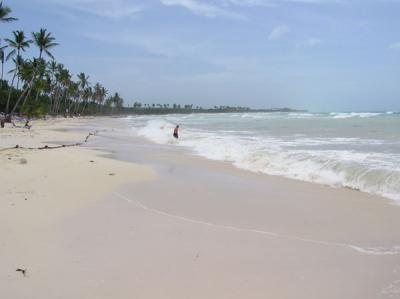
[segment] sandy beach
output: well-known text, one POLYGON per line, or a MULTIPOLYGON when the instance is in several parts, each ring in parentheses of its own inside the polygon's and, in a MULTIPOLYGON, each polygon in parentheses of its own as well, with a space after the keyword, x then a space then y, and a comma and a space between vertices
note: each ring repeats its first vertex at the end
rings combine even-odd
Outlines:
POLYGON ((138 137, 130 135, 120 120, 110 118, 35 121, 31 130, 5 128, 0 131, 0 178, 2 190, 0 204, 0 298, 226 298, 349 298, 353 299, 400 298, 400 207, 390 200, 349 189, 335 188, 240 170, 228 163, 210 161, 193 155, 183 149, 164 145, 157 145, 138 137), (81 142, 91 132, 98 132, 81 146, 49 150, 1 149, 16 146, 37 147, 81 142), (25 277, 18 269, 27 269, 25 277))

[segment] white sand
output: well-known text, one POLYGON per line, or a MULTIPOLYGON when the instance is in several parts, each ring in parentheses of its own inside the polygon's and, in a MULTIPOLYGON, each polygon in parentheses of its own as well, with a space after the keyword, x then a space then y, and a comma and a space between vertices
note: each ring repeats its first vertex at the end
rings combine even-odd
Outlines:
MULTIPOLYGON (((52 252, 55 240, 60 237, 60 225, 69 223, 70 219, 103 198, 122 183, 152 179, 155 174, 150 168, 100 157, 100 153, 81 147, 71 147, 62 149, 46 150, 35 150, 15 149, 0 151, 0 181, 1 186, 0 209, 0 298, 40 298, 28 289, 25 294, 21 285, 42 276, 41 269, 52 266, 49 256, 53 255, 57 256, 57 252, 52 252), (22 275, 14 270, 18 268, 27 268, 27 278, 21 281, 22 275)), ((67 125, 84 123, 84 120, 71 120, 67 122, 63 121, 35 122, 32 130, 13 129, 11 128, 0 130, 0 150, 17 144, 26 147, 40 147, 50 142, 75 143, 84 140, 88 132, 76 133, 53 131, 53 129, 62 129, 67 125)), ((48 272, 50 276, 45 279, 46 284, 51 283, 51 279, 56 279, 57 273, 48 272)))
POLYGON ((385 199, 350 190, 338 189, 245 172, 224 163, 217 163, 190 156, 171 147, 156 146, 139 139, 119 135, 111 130, 123 127, 118 120, 102 119, 52 123, 59 131, 50 131, 48 123, 35 126, 32 132, 0 131, 0 147, 17 143, 43 144, 42 141, 79 141, 88 133, 72 133, 65 129, 72 127, 107 127, 91 142, 114 153, 115 157, 151 166, 146 166, 100 157, 99 152, 80 147, 43 151, 15 150, 0 152, 0 177, 2 192, 0 204, 0 298, 219 298, 298 298, 303 299, 324 298, 400 298, 400 247, 400 208, 385 199), (27 277, 23 277, 15 268, 28 268, 27 277), (28 164, 19 164, 20 158, 25 158, 28 164))

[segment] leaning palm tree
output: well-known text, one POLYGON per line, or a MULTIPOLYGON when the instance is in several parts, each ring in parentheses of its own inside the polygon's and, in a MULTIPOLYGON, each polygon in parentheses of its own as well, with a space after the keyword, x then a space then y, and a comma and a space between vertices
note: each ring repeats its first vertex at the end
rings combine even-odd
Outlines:
MULTIPOLYGON (((6 39, 4 40, 8 42, 8 47, 12 49, 8 55, 7 56, 6 60, 8 60, 13 57, 16 56, 15 63, 15 67, 8 94, 7 102, 6 107, 6 113, 8 113, 9 105, 10 100, 14 84, 15 79, 19 71, 19 62, 21 61, 20 57, 21 51, 25 52, 32 42, 31 40, 27 40, 27 39, 23 31, 20 31, 16 30, 18 31, 13 31, 13 39, 6 39)), ((18 90, 19 82, 19 78, 18 76, 17 83, 17 88, 18 90)))
MULTIPOLYGON (((33 60, 32 62, 31 60, 25 61, 21 60, 19 67, 19 70, 18 75, 23 83, 24 84, 28 85, 28 83, 34 72, 36 67, 37 61, 33 60)), ((19 105, 24 95, 27 91, 27 88, 25 88, 21 95, 20 95, 15 103, 13 108, 10 113, 12 114, 15 112, 19 105)), ((20 56, 16 58, 18 59, 20 56)))
MULTIPOLYGON (((5 41, 7 41, 9 47, 12 49, 7 56, 6 60, 8 61, 11 57, 18 56, 16 57, 20 56, 21 52, 25 52, 27 48, 29 48, 30 44, 34 41, 27 39, 24 32, 22 31, 16 30, 18 31, 13 31, 13 39, 5 39, 5 41)), ((18 65, 16 65, 15 72, 12 79, 11 86, 13 86, 15 77, 18 71, 18 65)), ((19 81, 18 79, 17 85, 17 89, 18 89, 19 81)), ((18 62, 18 59, 15 61, 18 62)))
MULTIPOLYGON (((46 87, 47 77, 48 73, 47 70, 47 66, 45 62, 40 60, 39 59, 39 63, 37 71, 37 77, 34 82, 34 85, 36 92, 35 102, 37 102, 40 95, 44 90, 46 87)), ((25 100, 22 106, 24 106, 27 98, 25 98, 25 100)))
MULTIPOLYGON (((25 103, 31 92, 35 78, 37 77, 38 67, 46 63, 42 57, 44 53, 51 58, 54 59, 54 57, 50 51, 54 47, 59 44, 55 42, 55 38, 53 37, 51 32, 49 32, 45 29, 41 28, 38 32, 33 32, 32 35, 34 44, 39 48, 39 55, 36 61, 36 67, 33 73, 30 81, 22 92, 20 98, 25 96, 24 103, 25 103)), ((17 103, 21 100, 18 98, 17 103)))
POLYGON ((5 23, 11 22, 12 21, 16 21, 17 19, 18 18, 10 17, 9 14, 11 13, 11 9, 7 6, 3 6, 3 2, 0 2, 0 22, 5 23))

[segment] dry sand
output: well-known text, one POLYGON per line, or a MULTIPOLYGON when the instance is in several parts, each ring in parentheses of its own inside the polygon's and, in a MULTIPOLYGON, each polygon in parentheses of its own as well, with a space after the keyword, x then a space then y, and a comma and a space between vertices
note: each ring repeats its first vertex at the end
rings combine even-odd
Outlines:
MULTIPOLYGON (((72 147, 50 150, 31 150, 19 149, 1 150, 16 145, 27 147, 40 147, 46 145, 77 143, 84 140, 89 132, 85 131, 72 133, 67 130, 67 126, 78 126, 88 120, 52 120, 47 122, 35 121, 32 130, 9 128, 0 130, 0 183, 1 188, 0 209, 0 298, 55 298, 59 296, 46 295, 47 285, 51 285, 53 280, 58 280, 58 272, 52 270, 53 264, 52 256, 59 262, 63 260, 62 251, 58 252, 57 241, 60 236, 60 225, 69 224, 70 219, 103 198, 122 183, 154 179, 155 173, 147 167, 100 157, 98 152, 81 147, 72 147), (44 283, 41 296, 34 286, 38 281, 44 283), (26 276, 22 281, 23 276, 21 272, 16 272, 16 268, 27 269, 26 276)), ((62 283, 69 284, 67 280, 62 283)), ((65 267, 71 266, 64 263, 65 267)))
POLYGON ((219 298, 348 298, 352 299, 385 298, 400 298, 400 208, 388 200, 345 189, 337 189, 242 171, 224 163, 218 163, 191 156, 172 147, 157 146, 140 139, 123 135, 123 123, 114 119, 88 120, 36 124, 33 131, 0 130, 0 147, 17 144, 41 145, 45 142, 81 141, 90 130, 99 129, 100 133, 85 146, 43 151, 12 150, 0 152, 0 177, 2 193, 0 203, 0 298, 219 298), (27 276, 23 277, 17 268, 28 268, 27 276), (21 158, 26 159, 27 164, 20 164, 21 158), (86 128, 80 132, 70 128, 86 128))

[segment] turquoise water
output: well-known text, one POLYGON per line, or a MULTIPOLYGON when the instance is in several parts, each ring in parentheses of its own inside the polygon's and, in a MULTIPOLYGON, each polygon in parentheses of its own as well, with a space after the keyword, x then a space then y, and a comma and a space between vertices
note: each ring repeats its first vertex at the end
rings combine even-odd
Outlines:
POLYGON ((137 134, 157 143, 188 148, 196 154, 214 160, 228 161, 239 167, 247 170, 339 187, 347 187, 396 200, 400 200, 400 113, 394 112, 368 113, 243 113, 221 114, 203 114, 129 117, 125 119, 137 134), (176 123, 181 125, 181 138, 176 142, 172 137, 172 130, 176 123))

